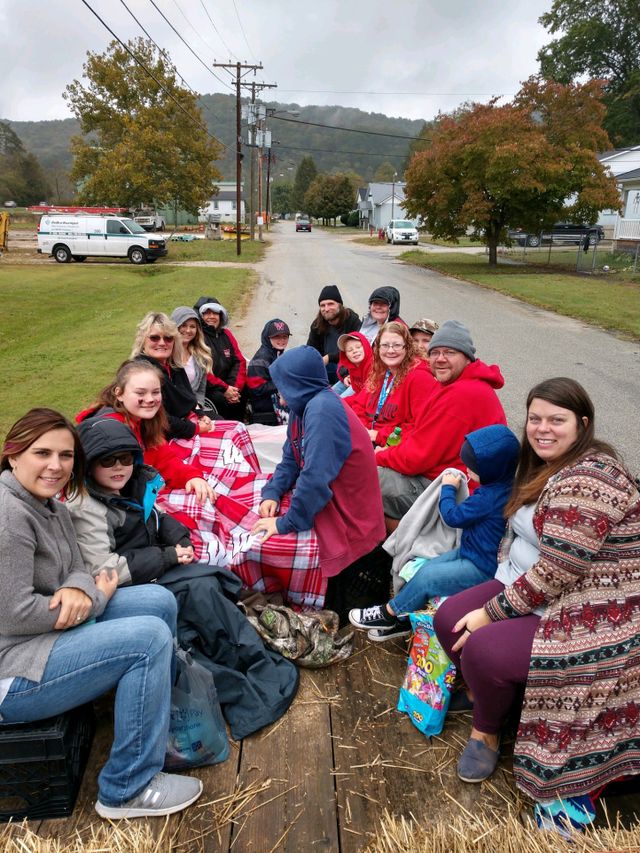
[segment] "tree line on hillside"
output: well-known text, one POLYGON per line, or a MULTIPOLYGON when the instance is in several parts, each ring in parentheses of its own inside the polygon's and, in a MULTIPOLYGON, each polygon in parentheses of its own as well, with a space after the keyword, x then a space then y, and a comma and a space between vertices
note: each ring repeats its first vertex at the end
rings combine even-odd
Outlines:
POLYGON ((0 122, 0 203, 7 201, 13 201, 20 206, 30 205, 46 199, 49 192, 49 185, 42 169, 37 159, 33 154, 26 151, 22 142, 7 122, 0 122))

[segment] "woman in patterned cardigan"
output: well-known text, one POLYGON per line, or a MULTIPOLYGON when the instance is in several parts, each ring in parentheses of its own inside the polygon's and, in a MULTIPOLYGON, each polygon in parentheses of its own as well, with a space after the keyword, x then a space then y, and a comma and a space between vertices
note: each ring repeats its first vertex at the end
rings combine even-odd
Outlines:
POLYGON ((594 438, 594 406, 584 389, 572 379, 556 378, 537 384, 528 395, 526 424, 513 494, 506 508, 507 516, 534 504, 533 523, 541 548, 537 561, 509 586, 493 580, 446 600, 436 618, 437 635, 464 676, 473 704, 474 729, 457 768, 464 781, 481 781, 491 775, 498 762, 499 730, 509 711, 524 695, 514 755, 514 775, 518 786, 535 799, 538 825, 566 832, 568 825, 582 826, 594 819, 593 799, 608 782, 640 772, 640 496, 638 486, 610 446, 594 438))

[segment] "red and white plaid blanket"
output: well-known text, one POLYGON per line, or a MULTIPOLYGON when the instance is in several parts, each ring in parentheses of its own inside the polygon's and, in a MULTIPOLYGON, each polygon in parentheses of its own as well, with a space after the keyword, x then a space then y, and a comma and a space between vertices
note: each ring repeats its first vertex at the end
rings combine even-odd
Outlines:
MULTIPOLYGON (((163 491, 158 500, 158 506, 176 517, 189 528, 197 559, 212 565, 224 565, 237 574, 246 587, 266 593, 281 592, 286 603, 302 607, 321 608, 324 604, 326 581, 320 572, 318 541, 314 530, 273 536, 263 544, 249 532, 258 519, 257 513, 263 488, 269 479, 261 473, 254 448, 245 426, 237 422, 215 421, 215 432, 196 436, 190 440, 174 440, 171 445, 186 462, 201 466, 207 479, 220 496, 213 507, 208 501, 204 507, 198 504, 193 495, 188 495, 182 490, 163 491)), ((284 513, 289 505, 289 497, 285 495, 279 512, 284 513)))

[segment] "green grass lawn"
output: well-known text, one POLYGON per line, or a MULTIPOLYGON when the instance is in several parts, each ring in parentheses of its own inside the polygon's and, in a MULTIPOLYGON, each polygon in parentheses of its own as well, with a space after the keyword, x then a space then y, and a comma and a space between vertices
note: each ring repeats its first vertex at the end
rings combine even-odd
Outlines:
POLYGON ((610 273, 600 276, 578 275, 552 268, 544 268, 534 265, 515 265, 501 264, 496 268, 489 267, 487 257, 477 255, 424 253, 415 251, 404 253, 400 256, 405 262, 429 268, 518 298, 524 301, 640 340, 640 282, 628 280, 627 274, 610 273))
POLYGON ((60 265, 55 264, 31 267, 3 265, 0 273, 3 307, 0 317, 0 352, 5 368, 0 416, 0 438, 16 419, 33 406, 51 406, 70 416, 92 402, 97 392, 112 379, 119 364, 129 356, 134 338, 136 325, 149 310, 170 312, 179 305, 193 305, 199 296, 213 293, 232 309, 231 325, 252 290, 255 277, 250 270, 226 268, 181 268, 157 265, 137 268, 129 264, 118 266, 60 265))
POLYGON ((267 243, 261 243, 257 241, 243 240, 241 244, 241 256, 237 255, 236 240, 220 240, 216 241, 197 239, 191 242, 169 241, 168 246, 168 255, 158 260, 157 264, 164 264, 176 261, 200 261, 205 260, 231 262, 253 263, 262 259, 267 243))
POLYGON ((452 248, 461 247, 478 247, 482 246, 482 242, 474 241, 467 237, 460 237, 457 243, 456 241, 433 238, 428 234, 421 233, 419 238, 420 242, 439 246, 452 248))

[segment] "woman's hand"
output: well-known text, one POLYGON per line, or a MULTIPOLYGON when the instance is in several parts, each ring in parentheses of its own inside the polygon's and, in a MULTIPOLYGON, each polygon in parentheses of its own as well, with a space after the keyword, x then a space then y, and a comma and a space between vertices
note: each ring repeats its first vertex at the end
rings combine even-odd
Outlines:
POLYGON ((240 392, 235 386, 229 385, 225 391, 223 395, 228 402, 233 404, 240 402, 240 392))
POLYGON ((177 558, 179 563, 184 564, 188 564, 193 562, 194 558, 194 551, 193 546, 183 546, 177 545, 175 546, 177 558))
POLYGON ((64 630, 75 627, 85 621, 91 612, 92 602, 89 596, 80 589, 71 587, 64 587, 57 590, 51 598, 49 610, 61 609, 54 627, 55 630, 64 630))
POLYGON ((214 428, 213 423, 208 416, 199 416, 198 419, 199 433, 207 433, 213 431, 214 428))
POLYGON ((453 629, 454 634, 463 630, 462 635, 452 647, 452 651, 460 651, 464 646, 470 634, 479 628, 489 625, 492 621, 484 608, 479 608, 468 613, 457 622, 453 629))
POLYGON ((265 542, 273 535, 278 533, 277 526, 277 519, 272 517, 263 517, 253 527, 251 532, 255 535, 264 532, 260 540, 261 544, 265 542))
POLYGON ((211 486, 202 478, 192 478, 185 484, 185 492, 194 494, 199 504, 205 504, 208 498, 213 504, 217 499, 217 494, 211 486))
POLYGON ((118 585, 118 573, 114 570, 102 569, 94 579, 97 588, 102 591, 108 600, 112 597, 116 590, 118 585))
POLYGON ((373 443, 375 444, 377 437, 378 433, 377 430, 369 429, 371 430, 367 430, 367 431, 372 442, 373 443))
POLYGON ((460 485, 463 476, 450 473, 443 473, 441 481, 442 485, 449 485, 453 486, 457 489, 460 485))
POLYGON ((259 506, 258 513, 261 518, 271 518, 275 517, 278 509, 278 502, 272 499, 268 499, 262 501, 259 506))

